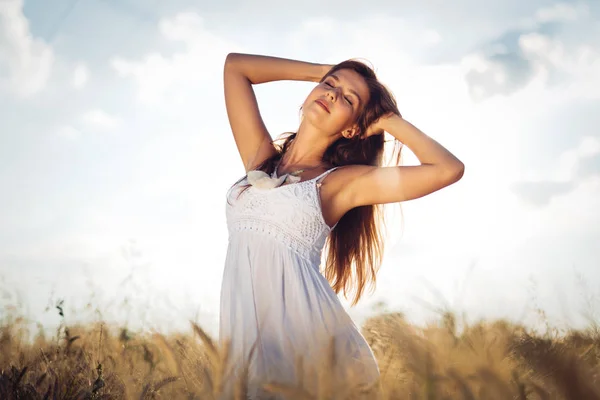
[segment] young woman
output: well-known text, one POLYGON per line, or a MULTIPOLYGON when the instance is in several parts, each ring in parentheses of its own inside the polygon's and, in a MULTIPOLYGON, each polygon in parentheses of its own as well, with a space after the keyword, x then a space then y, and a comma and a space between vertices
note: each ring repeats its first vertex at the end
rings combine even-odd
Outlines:
POLYGON ((336 293, 354 293, 353 305, 360 299, 366 285, 374 283, 383 251, 380 205, 420 198, 458 181, 463 176, 464 164, 441 145, 401 117, 393 96, 377 79, 372 69, 360 62, 349 60, 334 66, 266 56, 231 53, 226 59, 224 69, 224 90, 229 121, 246 173, 227 193, 227 210, 229 241, 221 293, 220 316, 220 341, 230 341, 230 360, 238 365, 249 362, 249 390, 252 398, 263 398, 260 385, 270 382, 289 384, 302 380, 307 385, 315 384, 319 377, 309 372, 318 369, 329 349, 335 351, 336 366, 328 371, 338 381, 368 385, 377 381, 379 370, 370 348, 340 303, 336 293), (296 133, 288 135, 280 145, 274 143, 261 118, 252 85, 281 80, 298 80, 318 82, 302 105, 302 119, 296 133), (418 166, 382 166, 385 132, 392 134, 397 145, 407 145, 421 162, 418 166), (327 243, 325 266, 320 270, 322 251, 327 243), (297 366, 298 355, 302 357, 303 369, 297 366))

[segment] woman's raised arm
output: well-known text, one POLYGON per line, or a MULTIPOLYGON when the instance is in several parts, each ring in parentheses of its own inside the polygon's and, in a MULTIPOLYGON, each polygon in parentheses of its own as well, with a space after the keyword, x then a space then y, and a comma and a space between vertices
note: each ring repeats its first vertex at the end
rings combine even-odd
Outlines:
POLYGON ((251 170, 273 155, 275 151, 270 134, 267 130, 260 114, 255 94, 251 85, 282 80, 310 81, 318 82, 329 70, 332 66, 267 56, 235 53, 230 53, 226 59, 224 69, 224 90, 227 114, 237 147, 246 171, 251 170))
POLYGON ((430 194, 454 183, 462 178, 465 166, 461 161, 443 146, 410 123, 398 115, 391 114, 381 118, 369 131, 367 135, 383 131, 387 132, 411 149, 422 165, 414 166, 378 167, 359 165, 353 167, 346 172, 348 182, 344 187, 344 198, 347 202, 343 206, 344 212, 352 208, 364 205, 394 203, 419 198, 430 194))

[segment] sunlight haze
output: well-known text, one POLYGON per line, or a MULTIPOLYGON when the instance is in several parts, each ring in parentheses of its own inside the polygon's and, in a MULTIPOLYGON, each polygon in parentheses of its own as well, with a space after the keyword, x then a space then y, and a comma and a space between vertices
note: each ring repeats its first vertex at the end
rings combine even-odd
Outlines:
MULTIPOLYGON (((403 311, 412 322, 423 323, 448 307, 474 321, 481 317, 506 318, 532 325, 539 324, 536 308, 543 309, 556 325, 584 325, 600 281, 600 131, 600 3, 592 1, 441 1, 302 2, 246 1, 69 0, 47 1, 1 0, 0 5, 0 283, 2 304, 21 304, 29 318, 51 327, 58 323, 54 303, 63 298, 67 309, 99 308, 107 320, 129 321, 132 326, 163 329, 186 328, 191 318, 216 334, 221 280, 226 251, 225 192, 244 172, 228 123, 222 90, 222 66, 229 52, 255 53, 332 64, 351 58, 366 59, 396 96, 402 116, 445 146, 465 163, 465 175, 459 183, 425 198, 407 202, 388 224, 392 232, 375 291, 348 312, 359 323, 382 301, 387 309, 403 311)), ((299 107, 314 84, 305 82, 274 82, 255 87, 263 119, 274 137, 299 126, 299 107)), ((404 148, 404 164, 416 164, 416 157, 404 148)), ((79 317, 66 310, 71 321, 79 317)))

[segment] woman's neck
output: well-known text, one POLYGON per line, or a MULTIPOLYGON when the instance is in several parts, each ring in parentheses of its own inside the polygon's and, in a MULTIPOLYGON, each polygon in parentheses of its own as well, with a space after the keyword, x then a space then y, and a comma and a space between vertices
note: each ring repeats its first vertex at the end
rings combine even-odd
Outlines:
POLYGON ((280 162, 280 168, 287 168, 289 166, 309 167, 318 165, 323 163, 323 156, 330 145, 330 138, 316 132, 312 132, 305 129, 303 130, 301 126, 287 151, 284 153, 280 162))

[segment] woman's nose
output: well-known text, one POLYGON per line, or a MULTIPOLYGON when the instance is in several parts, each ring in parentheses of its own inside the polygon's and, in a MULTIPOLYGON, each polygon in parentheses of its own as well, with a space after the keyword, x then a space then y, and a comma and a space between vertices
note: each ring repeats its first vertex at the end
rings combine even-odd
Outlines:
POLYGON ((332 101, 337 99, 338 94, 337 92, 337 88, 330 88, 327 93, 331 97, 332 101))

